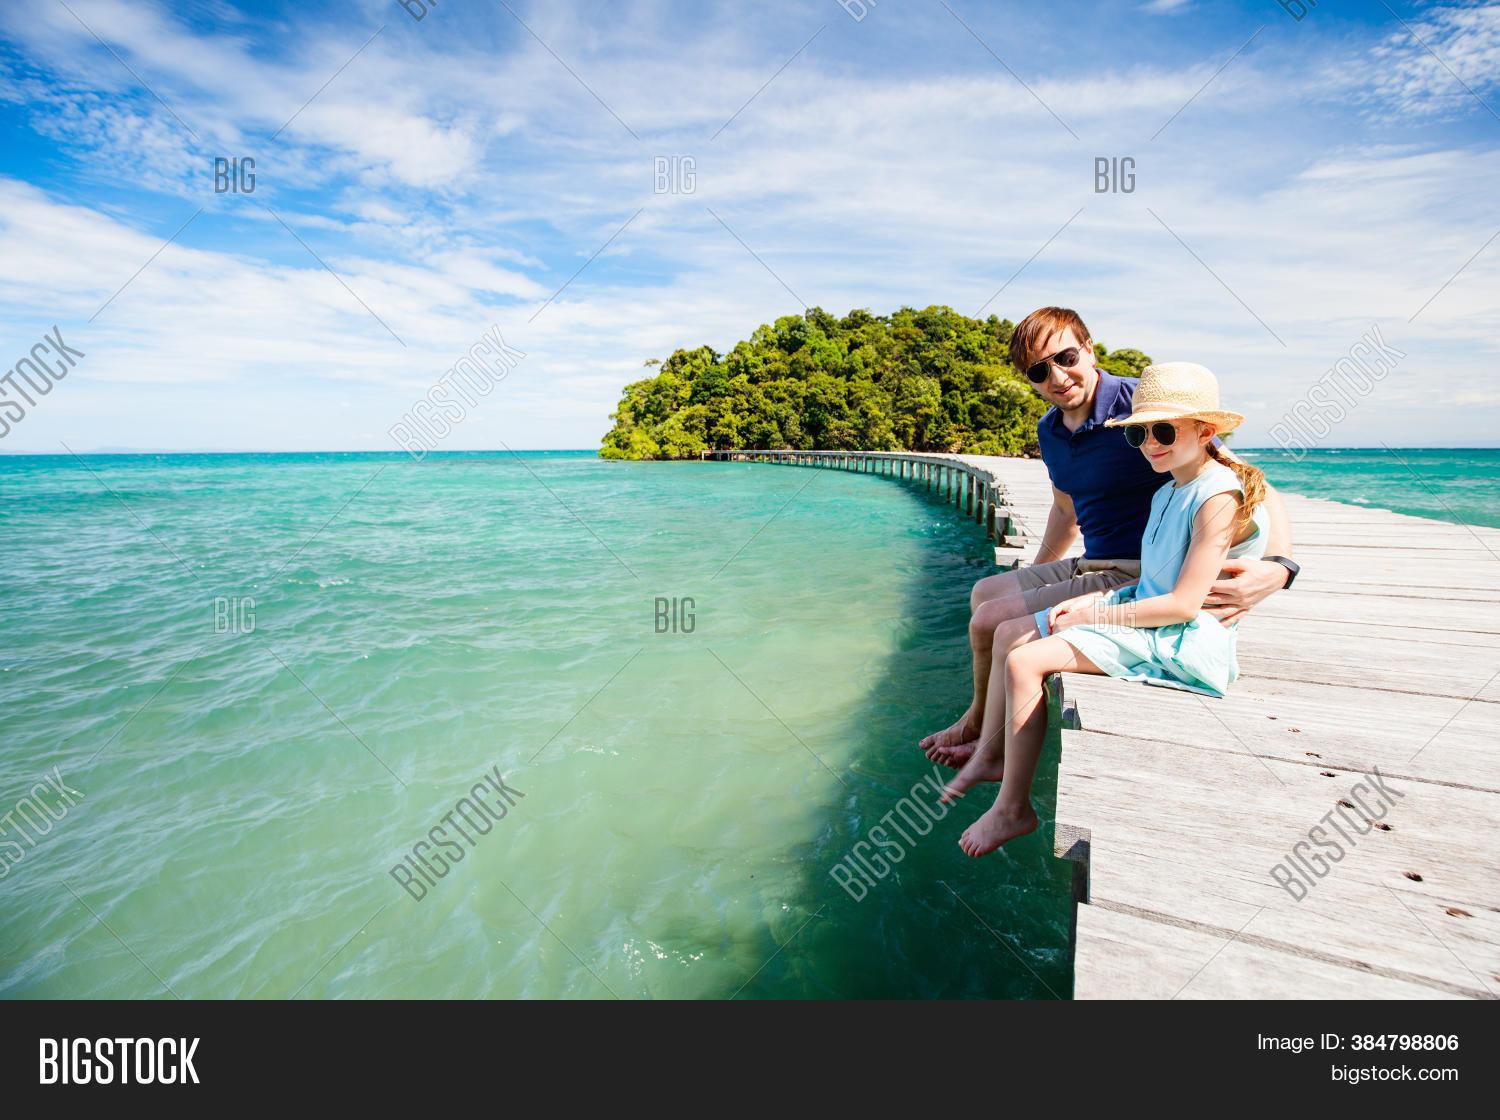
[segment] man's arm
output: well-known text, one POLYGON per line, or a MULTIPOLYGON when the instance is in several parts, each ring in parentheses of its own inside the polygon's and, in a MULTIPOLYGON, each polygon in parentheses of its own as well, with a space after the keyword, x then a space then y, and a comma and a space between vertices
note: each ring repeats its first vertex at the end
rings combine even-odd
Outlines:
POLYGON ((1070 496, 1060 491, 1054 486, 1052 490, 1055 502, 1049 512, 1041 545, 1033 563, 1041 564, 1063 559, 1078 537, 1078 528, 1075 510, 1070 496))
POLYGON ((1289 519, 1284 503, 1280 495, 1268 482, 1264 502, 1268 518, 1268 536, 1265 554, 1285 556, 1293 559, 1292 541, 1289 519))

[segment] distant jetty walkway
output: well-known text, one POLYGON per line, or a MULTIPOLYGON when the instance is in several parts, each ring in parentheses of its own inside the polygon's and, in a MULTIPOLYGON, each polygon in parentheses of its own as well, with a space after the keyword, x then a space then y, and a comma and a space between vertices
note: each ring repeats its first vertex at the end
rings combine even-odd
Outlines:
MULTIPOLYGON (((1241 679, 1221 700, 1106 678, 1066 676, 1054 845, 1075 867, 1075 998, 1496 998, 1500 993, 1500 532, 1284 493, 1302 571, 1294 588, 1263 603, 1241 625, 1241 679)), ((1052 495, 1039 460, 943 454, 734 450, 704 453, 704 458, 871 472, 922 485, 986 526, 1002 568, 1028 561, 1038 547, 1052 495)))

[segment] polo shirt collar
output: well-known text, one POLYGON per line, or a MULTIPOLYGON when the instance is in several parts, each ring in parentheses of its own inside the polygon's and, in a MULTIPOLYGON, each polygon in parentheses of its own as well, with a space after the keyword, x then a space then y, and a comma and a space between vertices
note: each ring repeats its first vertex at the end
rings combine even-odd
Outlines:
POLYGON ((1061 409, 1054 405, 1047 416, 1053 433, 1065 440, 1091 429, 1103 426, 1105 421, 1114 417, 1120 395, 1120 379, 1099 368, 1097 374, 1098 379, 1091 414, 1075 432, 1069 432, 1064 425, 1061 409))
POLYGON ((1080 430, 1103 426, 1104 422, 1114 416, 1120 393, 1119 380, 1103 370, 1097 370, 1097 385, 1091 415, 1080 428, 1080 430))

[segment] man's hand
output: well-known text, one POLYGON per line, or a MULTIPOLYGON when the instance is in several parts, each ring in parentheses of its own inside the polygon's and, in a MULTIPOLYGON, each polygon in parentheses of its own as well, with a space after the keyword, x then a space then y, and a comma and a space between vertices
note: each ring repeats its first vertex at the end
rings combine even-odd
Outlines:
POLYGON ((1049 612, 1047 621, 1049 634, 1076 624, 1088 622, 1092 615, 1092 606, 1104 597, 1105 592, 1092 592, 1068 599, 1054 606, 1049 612))
POLYGON ((1226 559, 1221 566, 1221 578, 1213 584, 1205 600, 1204 609, 1223 624, 1227 625, 1241 620, 1248 610, 1285 586, 1289 576, 1288 569, 1275 561, 1226 559))

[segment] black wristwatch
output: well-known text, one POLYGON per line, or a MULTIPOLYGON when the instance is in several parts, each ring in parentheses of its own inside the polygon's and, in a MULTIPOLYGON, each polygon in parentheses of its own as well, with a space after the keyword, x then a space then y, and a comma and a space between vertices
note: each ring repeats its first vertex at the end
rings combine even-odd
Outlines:
POLYGON ((1283 589, 1290 589, 1300 571, 1300 566, 1290 558, 1272 555, 1262 557, 1262 559, 1280 564, 1286 568, 1289 574, 1283 589))

